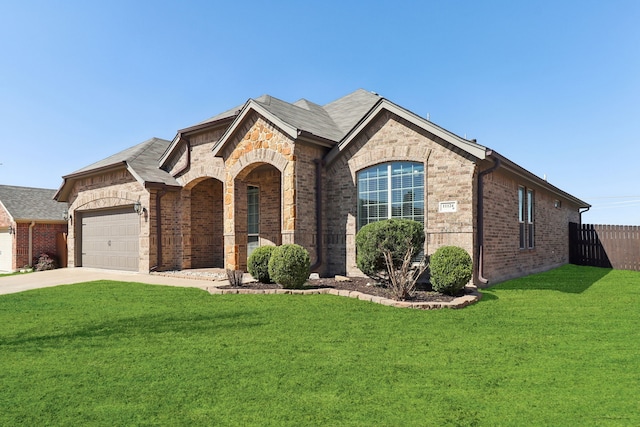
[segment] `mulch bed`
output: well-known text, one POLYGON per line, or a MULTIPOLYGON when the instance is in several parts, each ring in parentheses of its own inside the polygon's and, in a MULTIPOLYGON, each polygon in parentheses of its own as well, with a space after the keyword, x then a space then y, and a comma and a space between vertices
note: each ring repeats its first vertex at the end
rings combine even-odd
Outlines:
MULTIPOLYGON (((365 294, 392 299, 396 299, 391 291, 387 288, 376 284, 371 278, 351 277, 349 281, 339 281, 334 278, 322 278, 309 280, 303 289, 332 288, 342 290, 358 291, 365 294)), ((414 298, 409 301, 414 302, 448 302, 453 301, 456 297, 451 296, 424 289, 420 289, 415 292, 414 298)), ((219 287, 223 289, 281 289, 282 287, 276 284, 267 284, 260 282, 245 283, 240 287, 234 287, 230 285, 219 287)))

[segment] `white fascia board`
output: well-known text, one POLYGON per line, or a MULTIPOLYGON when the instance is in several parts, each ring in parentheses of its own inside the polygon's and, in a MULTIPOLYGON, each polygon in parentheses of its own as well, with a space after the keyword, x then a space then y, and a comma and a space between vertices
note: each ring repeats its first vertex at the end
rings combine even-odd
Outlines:
POLYGON ((285 122, 264 108, 259 104, 253 100, 250 99, 246 104, 230 126, 226 130, 219 140, 212 149, 213 156, 216 156, 229 139, 234 133, 251 111, 254 111, 274 124, 285 133, 293 139, 296 139, 298 135, 298 129, 285 122))
POLYGON ((479 159, 486 159, 486 147, 480 145, 469 141, 458 136, 407 110, 383 98, 357 126, 350 131, 340 143, 336 145, 326 157, 326 162, 331 163, 338 155, 342 151, 376 118, 379 113, 386 110, 404 119, 464 151, 479 159))

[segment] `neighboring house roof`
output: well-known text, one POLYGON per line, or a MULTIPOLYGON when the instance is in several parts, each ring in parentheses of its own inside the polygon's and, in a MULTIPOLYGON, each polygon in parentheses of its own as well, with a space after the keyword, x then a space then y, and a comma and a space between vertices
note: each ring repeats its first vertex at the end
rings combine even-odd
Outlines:
POLYGON ((180 185, 173 176, 158 167, 159 160, 170 144, 172 142, 162 139, 156 138, 152 138, 137 145, 122 151, 78 170, 70 174, 63 177, 63 184, 55 195, 56 199, 65 202, 71 187, 70 183, 78 178, 99 173, 116 168, 125 167, 132 175, 136 180, 146 187, 150 185, 157 184, 180 187, 180 185))
POLYGON ((52 221, 65 222, 63 215, 68 209, 67 204, 55 201, 53 196, 57 193, 55 189, 48 189, 14 186, 0 185, 0 203, 8 213, 14 221, 52 221))

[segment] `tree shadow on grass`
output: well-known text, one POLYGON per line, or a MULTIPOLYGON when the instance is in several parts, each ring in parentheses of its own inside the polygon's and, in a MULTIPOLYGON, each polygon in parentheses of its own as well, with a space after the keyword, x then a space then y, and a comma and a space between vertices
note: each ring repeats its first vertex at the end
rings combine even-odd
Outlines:
POLYGON ((246 312, 227 315, 186 315, 182 316, 150 315, 127 317, 100 323, 86 324, 79 322, 77 328, 70 327, 56 330, 50 333, 36 334, 23 333, 11 338, 0 340, 0 345, 16 345, 31 344, 41 347, 56 347, 68 345, 69 341, 89 339, 118 337, 142 335, 146 336, 168 334, 206 334, 214 336, 220 331, 232 328, 239 330, 261 326, 264 324, 251 319, 251 313, 246 312))
POLYGON ((609 268, 589 267, 568 264, 564 266, 545 272, 507 281, 496 285, 491 289, 510 290, 552 290, 567 293, 578 294, 582 293, 613 270, 609 268))

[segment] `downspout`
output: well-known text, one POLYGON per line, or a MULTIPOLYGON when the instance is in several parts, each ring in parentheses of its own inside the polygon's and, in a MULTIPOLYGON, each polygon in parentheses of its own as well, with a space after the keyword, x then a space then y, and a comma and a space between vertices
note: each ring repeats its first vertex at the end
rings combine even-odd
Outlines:
POLYGON ((36 224, 37 223, 33 220, 29 226, 29 238, 28 255, 29 265, 32 265, 33 259, 33 229, 36 224))
POLYGON ((157 258, 156 265, 149 270, 154 271, 161 267, 162 261, 162 231, 161 208, 161 198, 168 192, 164 189, 157 191, 156 196, 156 214, 155 212, 156 220, 156 236, 157 254, 157 258))
MULTIPOLYGON (((478 255, 478 267, 477 278, 479 282, 485 285, 490 282, 484 276, 484 267, 483 263, 484 251, 483 245, 484 235, 484 225, 483 210, 484 206, 483 193, 483 177, 488 174, 496 170, 500 165, 500 159, 495 157, 493 166, 479 173, 478 178, 478 186, 477 195, 478 199, 477 206, 477 219, 478 237, 477 241, 478 249, 477 247, 478 255)), ((487 157, 492 156, 492 150, 487 150, 487 157)))
POLYGON ((314 161, 316 168, 316 261, 310 268, 311 271, 317 270, 323 264, 322 251, 323 248, 322 243, 322 168, 325 162, 321 159, 315 159, 314 161))
POLYGON ((589 206, 584 210, 579 210, 579 219, 581 225, 582 223, 582 214, 587 212, 589 211, 591 206, 589 206))

